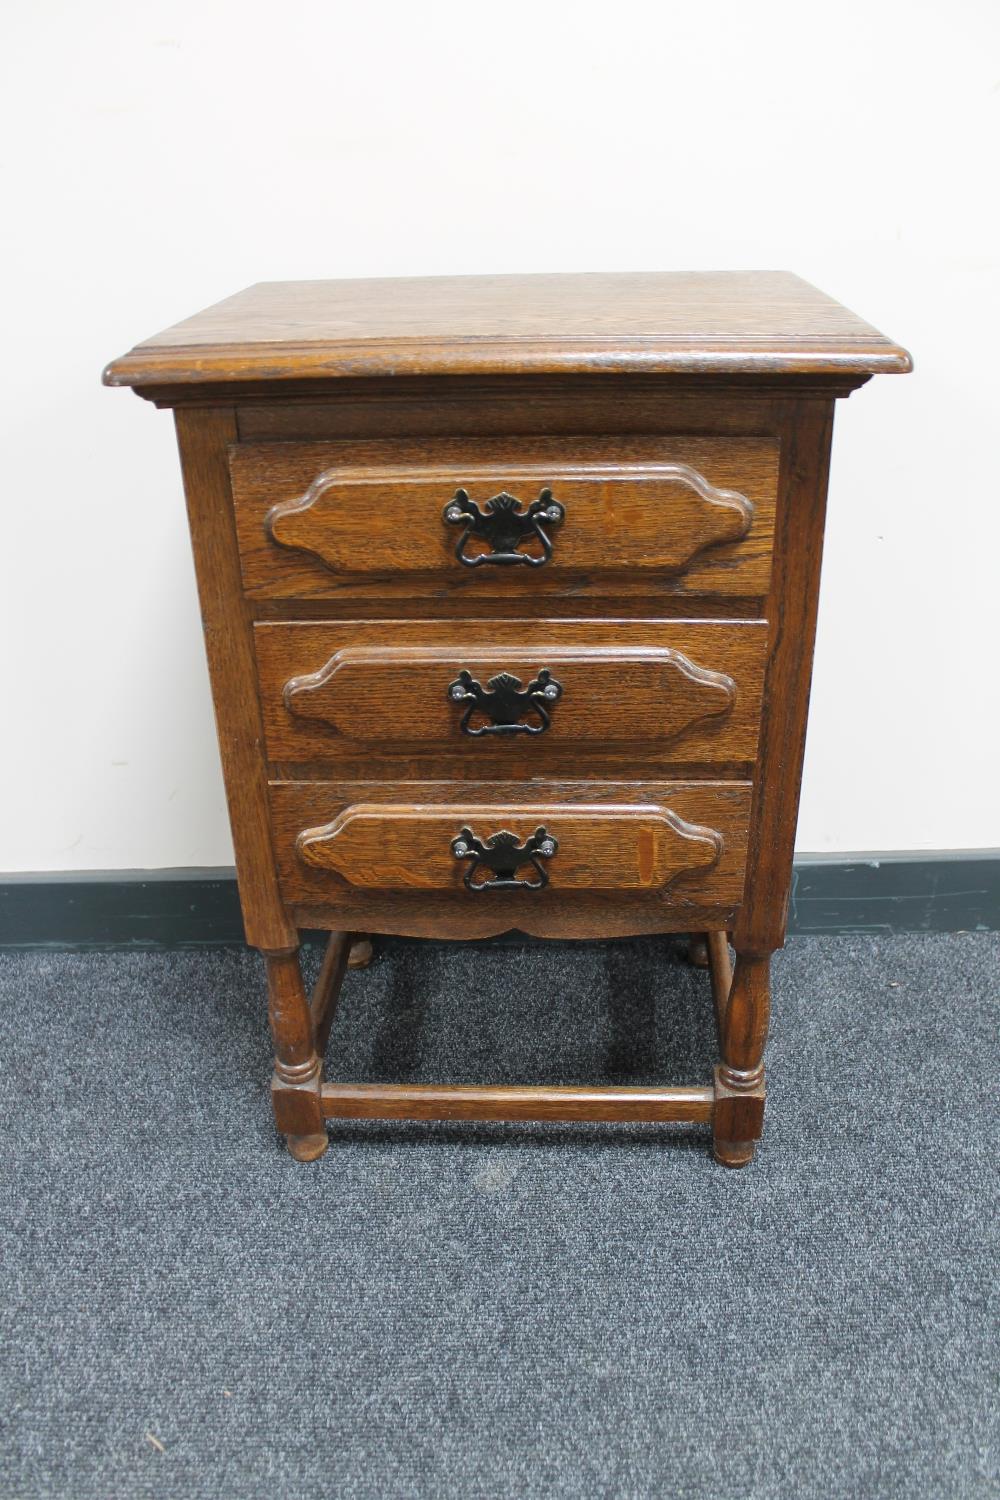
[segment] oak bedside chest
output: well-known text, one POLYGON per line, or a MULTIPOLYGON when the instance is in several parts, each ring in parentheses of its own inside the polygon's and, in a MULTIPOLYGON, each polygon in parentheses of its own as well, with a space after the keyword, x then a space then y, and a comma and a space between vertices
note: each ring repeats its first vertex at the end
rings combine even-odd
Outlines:
POLYGON ((809 285, 786 273, 513 276, 259 284, 147 341, 108 367, 104 377, 175 411, 246 934, 265 958, 275 1056, 273 1110, 293 1156, 309 1161, 327 1148, 326 1118, 684 1121, 711 1123, 716 1159, 733 1167, 749 1162, 762 1129, 770 956, 784 941, 810 678, 834 403, 877 373, 909 370, 907 353, 809 285), (686 1087, 515 1087, 324 1083, 322 1059, 346 964, 365 961, 370 933, 467 940, 514 930, 543 939, 688 932, 707 957, 721 1052, 713 1083, 686 1087), (313 996, 306 996, 298 960, 300 929, 332 934, 313 996))

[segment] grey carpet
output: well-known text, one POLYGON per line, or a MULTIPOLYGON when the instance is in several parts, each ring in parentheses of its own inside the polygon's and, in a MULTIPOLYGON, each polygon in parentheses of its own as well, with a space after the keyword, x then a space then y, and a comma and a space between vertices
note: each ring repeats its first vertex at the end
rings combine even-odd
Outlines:
MULTIPOLYGON (((281 1151, 268 1116, 266 1033, 259 960, 239 951, 0 956, 3 1133, 0 1497, 284 1499, 288 1497, 814 1497, 977 1497, 997 1494, 996 1123, 998 935, 795 940, 776 961, 768 1133, 755 1165, 739 1174, 712 1165, 703 1129, 355 1125, 338 1129, 322 1162, 298 1166, 281 1151)), ((667 943, 496 949, 390 944, 367 973, 350 975, 330 1050, 332 1074, 352 1078, 708 1081, 713 1050, 704 977, 686 969, 667 943)))

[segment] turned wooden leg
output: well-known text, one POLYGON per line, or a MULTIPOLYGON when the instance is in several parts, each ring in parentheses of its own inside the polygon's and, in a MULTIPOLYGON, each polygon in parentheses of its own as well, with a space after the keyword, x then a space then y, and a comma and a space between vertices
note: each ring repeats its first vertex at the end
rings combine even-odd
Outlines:
POLYGON ((692 966, 703 969, 709 967, 708 933, 689 933, 689 940, 687 950, 687 960, 692 966))
POLYGON ((370 938, 363 934, 352 934, 350 952, 348 960, 348 967, 353 970, 367 967, 371 963, 373 956, 373 946, 370 938))
POLYGON ((298 949, 281 953, 265 953, 269 1000, 269 1019, 274 1043, 275 1065, 272 1083, 272 1100, 277 1128, 285 1134, 289 1152, 299 1161, 311 1161, 322 1155, 328 1144, 321 1104, 322 1064, 316 1050, 313 1018, 303 984, 298 949))
POLYGON ((738 953, 731 984, 720 1027, 722 1060, 716 1069, 713 1126, 713 1147, 716 1160, 729 1167, 742 1167, 751 1160, 762 1131, 765 1093, 763 1057, 768 1028, 770 999, 770 956, 751 956, 738 953))

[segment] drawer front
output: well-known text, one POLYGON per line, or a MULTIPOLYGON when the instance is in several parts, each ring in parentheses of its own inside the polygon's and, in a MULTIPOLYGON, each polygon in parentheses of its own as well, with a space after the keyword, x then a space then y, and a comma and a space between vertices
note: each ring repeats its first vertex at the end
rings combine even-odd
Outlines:
POLYGON ((235 445, 229 454, 245 588, 251 597, 322 597, 354 593, 470 590, 484 597, 509 597, 604 585, 758 597, 768 592, 779 447, 772 439, 636 438, 535 440, 348 443, 270 443, 235 445))
POLYGON ((756 751, 768 630, 765 622, 687 622, 683 621, 553 622, 472 620, 461 624, 389 622, 258 623, 255 634, 268 753, 274 763, 350 760, 364 753, 449 753, 461 755, 471 771, 491 754, 514 757, 541 772, 562 752, 627 749, 639 758, 653 754, 716 762, 751 761, 756 751))
POLYGON ((734 905, 741 897, 750 801, 749 783, 592 784, 548 784, 544 790, 518 785, 411 783, 409 799, 405 788, 366 783, 351 787, 288 783, 272 785, 274 835, 284 894, 292 902, 321 904, 341 891, 451 895, 466 903, 513 903, 512 909, 587 892, 656 897, 709 906, 734 905))

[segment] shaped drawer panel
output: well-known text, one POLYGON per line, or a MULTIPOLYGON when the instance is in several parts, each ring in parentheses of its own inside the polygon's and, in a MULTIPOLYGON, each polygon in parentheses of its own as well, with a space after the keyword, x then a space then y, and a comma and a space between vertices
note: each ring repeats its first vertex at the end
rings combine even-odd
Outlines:
POLYGON ((366 751, 403 754, 410 749, 465 753, 472 768, 492 753, 523 757, 539 773, 558 752, 632 748, 640 757, 652 751, 707 761, 750 761, 755 756, 768 632, 766 622, 477 620, 463 624, 399 622, 258 623, 255 634, 269 758, 279 763, 348 759, 366 751))
POLYGON ((469 592, 480 597, 515 598, 606 586, 757 597, 766 594, 770 575, 778 459, 778 443, 762 438, 584 438, 471 440, 240 444, 229 453, 245 587, 250 596, 316 598, 372 594, 469 592))
POLYGON ((319 901, 343 889, 454 894, 478 901, 543 901, 564 892, 656 893, 668 898, 675 884, 683 888, 683 900, 708 906, 737 902, 741 893, 750 797, 750 785, 707 782, 608 786, 584 783, 531 787, 413 783, 409 789, 362 784, 360 801, 349 789, 319 784, 278 783, 271 787, 277 857, 287 900, 319 901))

